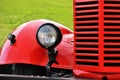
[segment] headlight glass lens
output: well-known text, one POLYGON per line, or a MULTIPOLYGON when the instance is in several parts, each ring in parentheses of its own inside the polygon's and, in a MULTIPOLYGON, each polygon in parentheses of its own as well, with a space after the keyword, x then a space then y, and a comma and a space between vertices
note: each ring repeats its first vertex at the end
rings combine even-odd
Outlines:
POLYGON ((53 26, 51 25, 45 25, 41 27, 38 32, 38 39, 41 44, 42 45, 47 48, 51 46, 56 42, 57 38, 57 32, 53 26))

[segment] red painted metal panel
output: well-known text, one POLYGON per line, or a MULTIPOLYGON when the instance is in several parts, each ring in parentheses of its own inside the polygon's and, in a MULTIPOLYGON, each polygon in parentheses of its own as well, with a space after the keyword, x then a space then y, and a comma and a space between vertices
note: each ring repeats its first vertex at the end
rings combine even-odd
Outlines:
POLYGON ((82 53, 81 54, 77 54, 75 55, 82 56, 98 56, 98 54, 94 54, 84 53, 86 54, 82 53))
POLYGON ((120 5, 118 4, 110 4, 106 3, 106 4, 103 5, 105 6, 109 6, 110 5, 110 7, 120 7, 120 5))
POLYGON ((76 8, 82 8, 91 7, 95 7, 99 5, 97 4, 94 4, 90 5, 82 5, 78 6, 80 5, 76 6, 74 7, 76 8))
POLYGON ((104 12, 117 12, 115 13, 120 12, 119 10, 107 9, 105 9, 104 12))
POLYGON ((89 18, 98 17, 98 15, 92 15, 86 16, 82 15, 84 16, 75 16, 75 18, 89 18))
POLYGON ((110 23, 116 23, 114 24, 119 23, 120 23, 120 21, 116 20, 106 20, 103 22, 110 23))
POLYGON ((108 14, 110 15, 105 15, 105 18, 120 18, 120 16, 116 15, 114 15, 108 14))
MULTIPOLYGON (((97 77, 91 77, 97 79, 98 77, 107 76, 109 80, 114 80, 114 74, 110 74, 112 73, 116 73, 116 74, 120 72, 120 0, 80 0, 74 0, 74 24, 75 32, 74 31, 75 36, 74 38, 75 40, 74 46, 75 45, 74 51, 75 49, 74 57, 75 55, 74 60, 78 62, 74 62, 74 74, 79 77, 90 77, 94 74, 92 72, 98 73, 97 77), (90 75, 86 75, 83 73, 87 72, 90 75), (94 12, 98 12, 98 14, 96 13, 94 12), (97 1, 98 1, 98 5, 97 2, 97 1), (97 59, 98 56, 98 61, 97 59), (81 72, 84 71, 86 72, 81 72), (108 74, 103 74, 106 73, 108 74), (98 10, 97 8, 98 6, 98 10), (82 14, 83 13, 85 14, 82 14)), ((118 75, 116 79, 117 79, 119 80, 119 79, 118 75)))
POLYGON ((72 43, 73 39, 73 33, 72 31, 68 29, 64 26, 58 23, 52 21, 46 20, 40 19, 42 20, 34 20, 29 22, 22 25, 16 30, 11 34, 14 34, 16 37, 16 41, 14 45, 12 46, 10 46, 10 42, 8 39, 5 43, 2 49, 0 59, 0 63, 1 65, 6 64, 11 64, 22 63, 35 65, 42 66, 46 66, 46 65, 48 61, 48 55, 47 50, 43 48, 39 45, 37 41, 36 36, 37 31, 40 26, 46 23, 51 23, 55 25, 60 28, 60 29, 62 32, 63 38, 61 43, 55 48, 58 49, 58 53, 57 58, 56 58, 59 63, 59 65, 54 65, 53 67, 61 68, 66 69, 72 69, 73 65, 72 58, 73 60, 73 55, 72 57, 73 51, 73 41, 72 43))
POLYGON ((76 50, 98 50, 98 48, 76 48, 76 50))
MULTIPOLYGON (((106 42, 108 43, 104 43, 104 45, 114 45, 119 46, 120 44, 120 43, 114 42, 116 43, 110 42, 106 42)), ((116 40, 115 38, 111 38, 111 39, 115 39, 116 40)))
POLYGON ((90 27, 86 26, 82 27, 83 26, 79 27, 76 27, 76 29, 95 29, 99 27, 97 26, 90 26, 92 27, 88 26, 90 27))
POLYGON ((114 54, 114 53, 113 54, 105 54, 105 57, 120 57, 120 54, 114 54), (114 54, 114 55, 113 54, 114 54))
POLYGON ((76 11, 76 13, 85 13, 94 12, 98 12, 98 10, 96 9, 92 10, 85 10, 81 12, 82 11, 76 11))
POLYGON ((74 32, 77 34, 89 34, 87 33, 92 34, 99 34, 97 33, 99 32, 95 31, 90 32, 92 31, 88 32, 74 32))

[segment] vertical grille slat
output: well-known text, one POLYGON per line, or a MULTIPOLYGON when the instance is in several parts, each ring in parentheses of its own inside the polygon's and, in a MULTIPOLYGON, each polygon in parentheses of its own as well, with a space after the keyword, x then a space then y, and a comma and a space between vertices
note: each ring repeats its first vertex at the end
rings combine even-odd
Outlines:
POLYGON ((105 25, 104 32, 105 32, 104 35, 104 50, 105 48, 104 53, 106 55, 106 54, 110 56, 108 56, 104 56, 104 66, 107 67, 112 67, 110 66, 115 67, 120 67, 120 56, 112 56, 115 55, 119 55, 120 53, 120 1, 118 0, 105 0, 104 3, 104 17, 105 15, 104 20, 104 27, 105 25))
POLYGON ((76 40, 75 44, 76 43, 75 45, 76 49, 75 47, 76 57, 76 64, 79 65, 83 65, 98 66, 98 56, 93 56, 94 55, 98 54, 98 10, 99 12, 98 5, 98 0, 88 0, 90 1, 83 0, 79 0, 79 2, 76 2, 75 5, 75 13, 74 11, 75 15, 75 42, 76 40), (92 55, 92 56, 88 56, 84 55, 84 56, 82 55, 81 57, 81 54, 87 54, 92 55), (90 43, 88 44, 85 43, 90 43))

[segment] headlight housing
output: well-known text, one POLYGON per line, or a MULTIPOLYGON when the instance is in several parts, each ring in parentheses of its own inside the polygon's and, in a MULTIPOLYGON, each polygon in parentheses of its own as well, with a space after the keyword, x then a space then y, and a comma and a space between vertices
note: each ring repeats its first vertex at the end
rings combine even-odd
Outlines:
POLYGON ((59 28, 53 24, 49 23, 48 23, 41 25, 37 32, 37 40, 40 45, 44 48, 51 49, 55 48, 61 41, 62 39, 62 34, 59 28))

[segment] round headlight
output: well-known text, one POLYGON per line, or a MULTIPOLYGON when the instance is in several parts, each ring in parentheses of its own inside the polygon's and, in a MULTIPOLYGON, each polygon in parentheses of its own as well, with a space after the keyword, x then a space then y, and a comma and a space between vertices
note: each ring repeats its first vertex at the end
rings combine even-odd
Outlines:
POLYGON ((41 26, 40 27, 38 30, 37 35, 37 39, 40 45, 45 48, 50 49, 50 48, 54 48, 60 43, 62 39, 62 35, 60 29, 54 25, 50 23, 45 23, 47 24, 44 24, 41 26))

